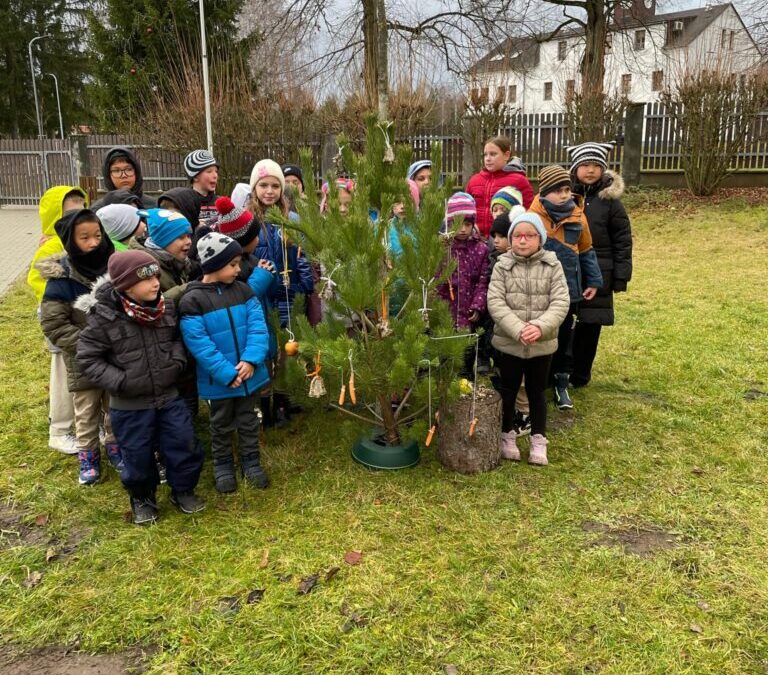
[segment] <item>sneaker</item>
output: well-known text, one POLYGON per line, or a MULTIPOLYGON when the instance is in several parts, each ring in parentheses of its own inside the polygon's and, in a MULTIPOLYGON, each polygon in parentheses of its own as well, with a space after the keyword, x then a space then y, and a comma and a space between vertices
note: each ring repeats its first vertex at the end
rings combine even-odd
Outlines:
POLYGON ((49 436, 49 448, 65 454, 78 454, 78 449, 76 443, 76 439, 75 435, 71 433, 59 436, 49 436))
POLYGON ((529 435, 531 430, 531 424, 530 417, 520 411, 515 411, 515 419, 513 423, 513 429, 518 437, 529 435))
POLYGON ((501 454, 504 459, 515 461, 520 461, 520 451, 516 443, 516 437, 517 435, 514 430, 509 432, 502 432, 501 437, 501 454))
POLYGON ((151 498, 140 499, 132 497, 130 501, 134 524, 139 525, 151 524, 156 522, 158 518, 158 509, 156 501, 151 498))
POLYGON ((554 375, 554 401, 559 410, 573 409, 573 402, 569 395, 568 391, 569 377, 567 373, 558 373, 554 375))
POLYGON ((79 450, 78 455, 80 464, 79 477, 79 485, 94 485, 100 478, 100 450, 79 450))
POLYGON ((105 446, 107 456, 109 461, 118 473, 121 473, 124 468, 124 464, 121 452, 119 446, 115 443, 107 443, 105 446))
POLYGON ((531 436, 531 444, 528 459, 529 464, 540 466, 545 466, 548 464, 547 455, 547 450, 548 440, 541 434, 535 434, 531 436))
POLYGON ((202 511, 206 505, 205 501, 198 497, 192 490, 188 492, 172 492, 170 498, 171 503, 175 505, 179 510, 186 514, 193 514, 202 511))

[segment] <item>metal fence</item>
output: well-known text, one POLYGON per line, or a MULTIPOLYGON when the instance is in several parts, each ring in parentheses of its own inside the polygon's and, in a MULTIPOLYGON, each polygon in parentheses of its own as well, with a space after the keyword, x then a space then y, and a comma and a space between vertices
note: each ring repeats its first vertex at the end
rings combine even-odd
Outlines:
POLYGON ((12 140, 0 140, 0 204, 36 205, 42 194, 50 185, 63 184, 77 184, 78 176, 69 141, 64 140, 14 139, 12 140))

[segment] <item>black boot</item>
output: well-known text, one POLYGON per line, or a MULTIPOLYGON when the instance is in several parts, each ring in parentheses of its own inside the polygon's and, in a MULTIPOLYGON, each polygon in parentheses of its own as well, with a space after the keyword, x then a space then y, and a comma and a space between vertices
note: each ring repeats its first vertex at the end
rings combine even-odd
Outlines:
POLYGON ((269 486, 269 479, 260 464, 260 452, 253 452, 241 456, 241 468, 244 479, 253 486, 263 490, 269 486))
POLYGON ((158 517, 158 509, 156 499, 154 495, 135 496, 131 495, 130 499, 131 509, 133 516, 133 522, 137 525, 146 525, 155 523, 158 517))
POLYGON ((568 391, 569 379, 568 373, 554 373, 554 398, 556 406, 561 410, 572 409, 574 406, 568 391))
POLYGON ((290 403, 287 395, 279 393, 273 393, 272 419, 275 427, 281 427, 287 425, 290 420, 290 414, 289 407, 290 403))
POLYGON ((237 487, 237 483, 235 473, 234 458, 231 456, 218 459, 214 458, 214 470, 215 486, 217 491, 224 494, 234 492, 237 487))

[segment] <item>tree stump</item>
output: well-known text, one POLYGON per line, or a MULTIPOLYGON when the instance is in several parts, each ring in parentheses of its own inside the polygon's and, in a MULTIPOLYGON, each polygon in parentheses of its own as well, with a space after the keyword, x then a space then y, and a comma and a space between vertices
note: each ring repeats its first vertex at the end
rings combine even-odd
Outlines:
POLYGON ((438 434, 438 456, 442 465, 449 469, 464 474, 474 474, 489 471, 497 467, 501 460, 500 442, 501 424, 501 398, 495 390, 479 386, 475 408, 475 415, 477 422, 473 435, 469 436, 472 401, 471 396, 461 399, 446 407, 441 407, 438 434))

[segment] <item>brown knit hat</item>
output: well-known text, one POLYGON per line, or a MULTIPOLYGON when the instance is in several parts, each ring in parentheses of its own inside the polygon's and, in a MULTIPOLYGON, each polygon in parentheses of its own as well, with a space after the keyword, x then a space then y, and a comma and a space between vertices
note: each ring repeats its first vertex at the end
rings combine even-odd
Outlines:
POLYGON ((160 274, 160 269, 155 259, 149 253, 138 250, 130 250, 123 252, 117 252, 110 256, 108 263, 108 272, 115 289, 124 292, 141 281, 160 274))
POLYGON ((548 165, 541 169, 538 176, 539 196, 544 197, 549 193, 565 186, 572 187, 570 173, 564 168, 558 165, 548 165))

